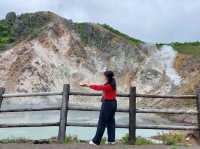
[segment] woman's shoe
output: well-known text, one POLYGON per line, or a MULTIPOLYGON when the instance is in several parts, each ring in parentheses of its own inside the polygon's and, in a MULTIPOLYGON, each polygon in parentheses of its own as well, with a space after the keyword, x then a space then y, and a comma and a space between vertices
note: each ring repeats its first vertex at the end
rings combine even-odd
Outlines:
POLYGON ((90 145, 94 145, 97 146, 97 144, 95 144, 92 140, 90 141, 89 142, 90 145))

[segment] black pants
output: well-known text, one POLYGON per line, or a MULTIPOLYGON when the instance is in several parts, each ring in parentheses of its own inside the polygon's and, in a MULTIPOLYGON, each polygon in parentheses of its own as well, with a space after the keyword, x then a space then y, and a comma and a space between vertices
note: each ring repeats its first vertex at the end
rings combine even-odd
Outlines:
POLYGON ((111 142, 115 141, 115 114, 117 107, 117 102, 116 100, 112 101, 104 100, 106 101, 102 101, 102 103, 100 113, 98 123, 96 134, 92 140, 95 144, 99 145, 101 141, 103 135, 106 127, 107 127, 108 139, 109 142, 111 142))

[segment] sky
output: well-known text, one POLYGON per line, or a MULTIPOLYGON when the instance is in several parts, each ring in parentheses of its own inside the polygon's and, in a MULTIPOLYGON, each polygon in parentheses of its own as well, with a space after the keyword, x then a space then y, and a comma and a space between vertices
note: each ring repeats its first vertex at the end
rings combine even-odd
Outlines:
POLYGON ((108 24, 122 32, 123 32, 135 38, 142 40, 146 42, 166 43, 174 41, 184 42, 195 41, 200 40, 200 0, 0 0, 0 19, 4 19, 7 12, 14 11, 18 14, 29 12, 44 11, 51 11, 55 13, 68 19, 71 19, 75 22, 85 22, 104 23, 108 24))

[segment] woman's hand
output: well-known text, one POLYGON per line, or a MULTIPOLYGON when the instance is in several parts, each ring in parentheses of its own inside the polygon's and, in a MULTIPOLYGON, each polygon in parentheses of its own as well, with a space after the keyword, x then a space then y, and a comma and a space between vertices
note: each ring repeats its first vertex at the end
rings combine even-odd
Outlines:
POLYGON ((80 86, 83 87, 89 87, 90 84, 88 83, 80 83, 80 86))

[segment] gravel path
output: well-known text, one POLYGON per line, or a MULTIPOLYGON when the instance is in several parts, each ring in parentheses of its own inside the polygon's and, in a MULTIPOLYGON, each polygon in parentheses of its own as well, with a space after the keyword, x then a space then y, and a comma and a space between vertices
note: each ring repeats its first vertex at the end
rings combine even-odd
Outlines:
POLYGON ((128 145, 107 145, 93 146, 86 144, 52 144, 18 144, 0 144, 0 149, 200 149, 200 147, 198 146, 193 146, 187 147, 183 146, 179 146, 175 148, 171 147, 173 146, 157 145, 142 145, 138 146, 128 145))

